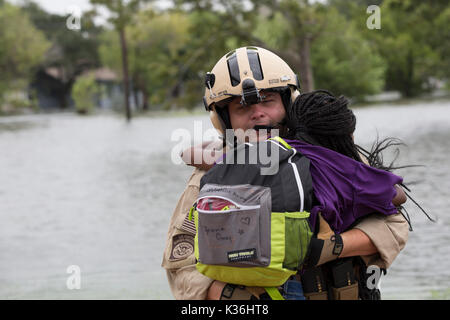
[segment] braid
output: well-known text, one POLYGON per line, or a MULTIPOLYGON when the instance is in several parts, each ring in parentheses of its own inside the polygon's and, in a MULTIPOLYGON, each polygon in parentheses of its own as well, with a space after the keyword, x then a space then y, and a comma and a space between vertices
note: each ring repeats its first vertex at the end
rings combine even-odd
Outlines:
POLYGON ((356 123, 356 118, 353 113, 348 107, 348 101, 344 96, 336 97, 326 90, 318 90, 308 93, 302 94, 298 97, 287 111, 286 124, 289 130, 289 138, 304 140, 310 143, 320 145, 345 155, 358 161, 362 161, 351 136, 355 129, 356 123))
MULTIPOLYGON (((288 131, 287 138, 301 140, 328 148, 361 162, 360 152, 366 157, 370 165, 382 170, 389 171, 409 167, 414 167, 414 165, 398 166, 394 165, 399 153, 397 148, 395 158, 391 163, 385 164, 383 160, 382 151, 390 147, 402 145, 400 140, 393 138, 388 138, 381 141, 377 140, 369 151, 354 144, 352 136, 356 125, 356 118, 353 113, 348 107, 348 101, 344 96, 336 97, 326 90, 318 90, 309 93, 301 94, 287 110, 285 123, 288 131)), ((409 193, 409 189, 404 183, 400 184, 407 190, 406 195, 431 221, 435 222, 420 205, 413 199, 409 193)), ((405 208, 401 207, 401 212, 408 222, 412 231, 411 223, 407 212, 405 208), (404 215, 402 211, 405 211, 406 215, 404 215)))

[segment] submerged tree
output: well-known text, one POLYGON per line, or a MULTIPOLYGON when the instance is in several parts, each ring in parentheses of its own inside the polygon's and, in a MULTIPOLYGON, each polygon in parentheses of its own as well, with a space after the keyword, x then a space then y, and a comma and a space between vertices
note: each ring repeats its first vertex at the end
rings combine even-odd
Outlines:
POLYGON ((92 112, 95 106, 94 102, 95 96, 100 93, 100 88, 96 82, 93 74, 87 74, 79 77, 77 79, 73 86, 72 94, 75 104, 75 108, 78 113, 83 114, 87 114, 92 112))
POLYGON ((126 31, 126 26, 130 23, 133 16, 139 9, 141 3, 146 1, 144 0, 132 0, 128 1, 124 0, 91 0, 91 3, 95 5, 101 5, 107 8, 111 15, 108 22, 111 22, 118 33, 120 42, 122 66, 122 70, 124 93, 124 98, 126 117, 127 121, 131 121, 131 110, 129 101, 130 93, 130 80, 129 73, 128 50, 126 31))

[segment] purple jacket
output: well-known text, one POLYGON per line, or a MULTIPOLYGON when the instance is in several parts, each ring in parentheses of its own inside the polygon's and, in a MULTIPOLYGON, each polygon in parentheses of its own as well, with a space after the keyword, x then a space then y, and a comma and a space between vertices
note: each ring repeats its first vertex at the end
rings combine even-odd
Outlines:
POLYGON ((323 217, 336 233, 341 233, 353 224, 355 220, 370 213, 376 212, 386 215, 398 213, 396 207, 391 203, 396 194, 394 185, 402 182, 402 178, 389 172, 371 167, 329 149, 294 140, 284 140, 310 160, 310 171, 315 195, 319 203, 311 209, 310 224, 314 228, 318 213, 321 212, 323 217))

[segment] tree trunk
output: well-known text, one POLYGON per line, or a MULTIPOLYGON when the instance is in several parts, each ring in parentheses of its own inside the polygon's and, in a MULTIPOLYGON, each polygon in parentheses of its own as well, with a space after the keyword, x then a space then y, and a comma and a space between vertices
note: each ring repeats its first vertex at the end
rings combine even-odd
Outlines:
POLYGON ((411 49, 409 50, 408 51, 407 57, 406 72, 406 80, 405 82, 406 86, 403 86, 404 90, 403 95, 407 97, 412 97, 415 95, 416 91, 415 89, 417 89, 414 82, 414 59, 413 54, 411 49))
POLYGON ((314 90, 314 81, 313 74, 310 57, 310 52, 311 40, 308 35, 304 35, 300 40, 300 46, 299 50, 300 54, 299 70, 300 74, 299 73, 301 88, 300 92, 309 92, 314 90))
POLYGON ((127 47, 125 35, 125 30, 123 26, 119 31, 121 48, 122 56, 122 63, 123 77, 124 93, 125 105, 126 117, 127 121, 131 121, 131 111, 129 101, 130 92, 129 85, 128 59, 127 47))
POLYGON ((59 102, 60 100, 60 105, 62 109, 66 109, 70 104, 72 88, 75 81, 75 78, 73 78, 66 82, 64 82, 63 81, 62 86, 61 88, 59 102))
POLYGON ((149 99, 147 90, 145 89, 142 90, 143 97, 142 106, 142 110, 147 111, 149 110, 149 106, 148 99, 149 99))
POLYGON ((66 109, 68 105, 67 96, 67 90, 65 85, 64 84, 61 88, 60 92, 58 93, 59 107, 62 109, 66 109))
POLYGON ((140 106, 139 99, 139 91, 138 89, 135 85, 135 81, 133 81, 133 87, 132 91, 133 95, 134 104, 137 110, 139 110, 139 104, 140 106))

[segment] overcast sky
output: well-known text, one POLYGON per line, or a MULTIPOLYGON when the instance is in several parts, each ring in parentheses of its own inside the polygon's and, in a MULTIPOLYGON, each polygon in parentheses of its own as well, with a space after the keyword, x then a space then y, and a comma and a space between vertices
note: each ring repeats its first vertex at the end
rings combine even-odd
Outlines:
MULTIPOLYGON (((73 12, 73 7, 75 7, 82 12, 92 9, 92 5, 91 5, 89 0, 31 0, 36 3, 37 3, 47 11, 53 13, 63 15, 67 15, 73 12)), ((170 0, 157 0, 158 7, 162 8, 166 7, 170 0)), ((16 4, 20 4, 24 0, 6 0, 9 2, 16 4)), ((101 15, 107 17, 107 10, 100 10, 101 15)), ((98 19, 101 21, 102 19, 98 19)))
MULTIPOLYGON (((91 9, 92 7, 89 0, 31 0, 37 3, 47 11, 53 13, 63 15, 67 15, 72 14, 75 6, 80 12, 86 11, 91 9)), ((171 0, 156 0, 155 5, 160 8, 166 8, 170 6, 171 0)), ((108 17, 106 9, 100 9, 99 12, 103 18, 96 19, 97 22, 102 23, 108 17)), ((16 4, 20 4, 24 0, 6 0, 9 2, 16 4)), ((327 0, 314 0, 312 2, 324 2, 327 0)))
MULTIPOLYGON (((70 6, 75 6, 80 7, 81 11, 85 11, 91 9, 92 7, 90 4, 89 0, 33 0, 37 3, 47 11, 53 13, 64 14, 68 14, 70 6)), ((10 2, 16 4, 22 2, 22 0, 7 0, 10 2)))

